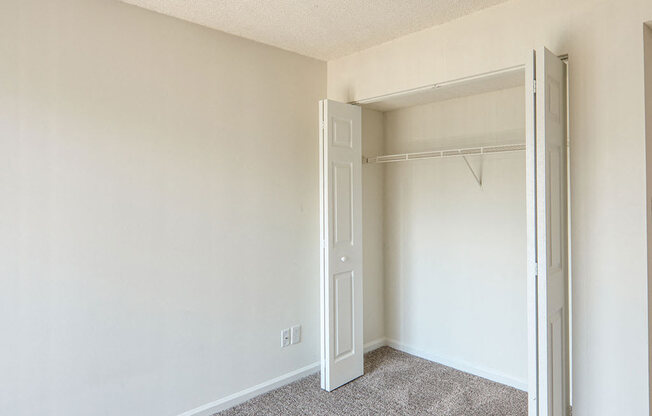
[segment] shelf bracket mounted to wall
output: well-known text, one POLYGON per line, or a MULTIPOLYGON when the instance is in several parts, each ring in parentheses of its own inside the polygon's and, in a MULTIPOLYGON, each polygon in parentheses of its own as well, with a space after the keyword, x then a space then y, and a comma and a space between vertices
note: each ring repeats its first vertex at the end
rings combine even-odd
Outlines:
POLYGON ((480 157, 480 161, 478 170, 476 171, 468 160, 467 156, 463 156, 463 158, 466 164, 474 178, 480 187, 482 187, 482 176, 483 158, 481 154, 480 157))

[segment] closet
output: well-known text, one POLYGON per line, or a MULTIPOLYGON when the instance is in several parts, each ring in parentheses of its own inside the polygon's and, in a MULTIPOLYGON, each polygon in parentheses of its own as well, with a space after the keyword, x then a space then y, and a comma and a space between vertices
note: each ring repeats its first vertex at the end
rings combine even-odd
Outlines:
POLYGON ((569 407, 567 199, 566 64, 542 47, 529 54, 525 64, 344 104, 324 99, 320 104, 320 132, 321 258, 322 388, 330 391, 363 374, 364 343, 381 336, 383 344, 529 392, 529 415, 567 415, 569 407))

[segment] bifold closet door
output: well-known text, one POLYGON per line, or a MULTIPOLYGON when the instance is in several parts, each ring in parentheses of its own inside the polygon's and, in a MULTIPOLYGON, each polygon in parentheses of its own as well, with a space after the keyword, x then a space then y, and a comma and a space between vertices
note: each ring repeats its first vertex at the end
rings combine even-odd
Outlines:
POLYGON ((362 200, 361 107, 323 99, 320 103, 320 164, 321 230, 321 388, 330 391, 362 375, 363 371, 363 343, 362 242, 362 200))
POLYGON ((535 250, 528 250, 534 264, 530 278, 530 367, 530 416, 567 416, 570 411, 568 305, 568 220, 567 197, 566 66, 557 56, 543 47, 533 52, 528 71, 531 87, 526 88, 528 95, 528 137, 530 148, 528 163, 528 209, 534 209, 535 214, 528 217, 533 221, 528 229, 536 234, 529 236, 530 244, 535 244, 535 250))

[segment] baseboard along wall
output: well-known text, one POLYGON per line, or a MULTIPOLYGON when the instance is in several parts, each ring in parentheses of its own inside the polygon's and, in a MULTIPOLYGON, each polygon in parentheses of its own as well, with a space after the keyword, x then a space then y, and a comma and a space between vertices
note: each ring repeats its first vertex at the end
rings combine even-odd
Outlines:
MULTIPOLYGON (((230 408, 262 394, 293 382, 299 379, 318 372, 320 368, 320 362, 316 362, 298 369, 222 398, 185 412, 177 416, 209 416, 220 411, 230 408)), ((519 380, 492 370, 480 368, 461 361, 451 360, 432 353, 416 349, 391 339, 380 338, 364 344, 364 352, 366 353, 385 346, 391 347, 397 350, 465 372, 527 392, 527 380, 519 380)))
POLYGON ((320 362, 316 362, 309 365, 287 373, 251 387, 185 412, 177 416, 210 416, 217 412, 230 408, 262 394, 293 382, 304 377, 318 372, 320 368, 320 362))
POLYGON ((479 367, 464 361, 447 358, 428 351, 417 349, 392 339, 385 339, 385 345, 400 351, 437 363, 474 375, 502 384, 515 388, 522 391, 527 391, 527 379, 521 380, 492 369, 479 367))

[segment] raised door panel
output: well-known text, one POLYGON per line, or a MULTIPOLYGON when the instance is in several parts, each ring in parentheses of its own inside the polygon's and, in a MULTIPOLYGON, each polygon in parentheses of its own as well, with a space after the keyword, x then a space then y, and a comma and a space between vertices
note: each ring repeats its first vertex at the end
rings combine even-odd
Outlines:
POLYGON ((354 308, 353 299, 354 295, 353 282, 354 278, 352 270, 348 272, 339 273, 334 276, 335 292, 334 302, 335 320, 335 348, 334 357, 336 361, 344 359, 354 352, 354 336, 353 332, 354 328, 354 308))
POLYGON ((346 245, 351 246, 353 243, 353 179, 353 168, 351 163, 333 163, 333 191, 332 189, 334 211, 332 224, 333 228, 333 245, 336 246, 346 245))

